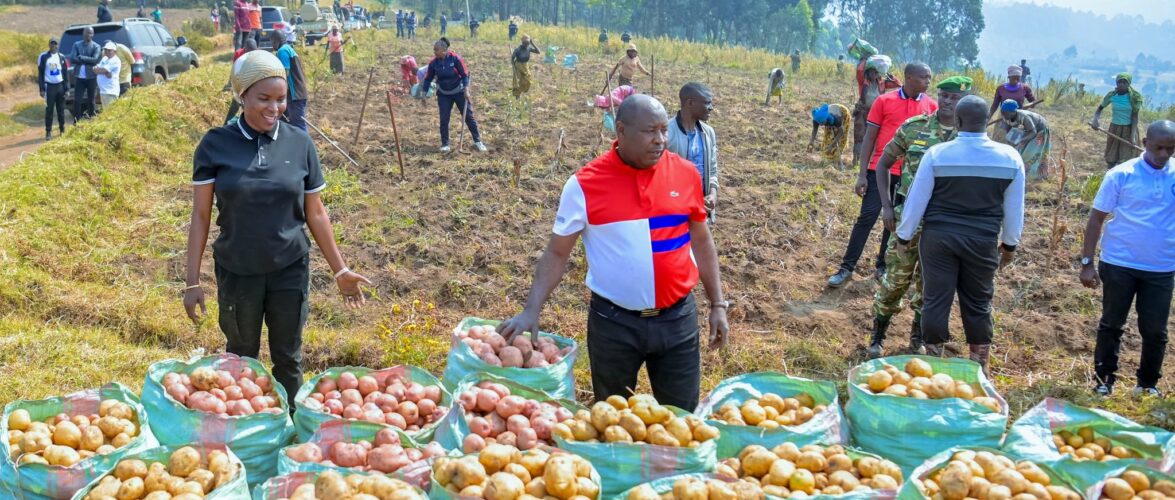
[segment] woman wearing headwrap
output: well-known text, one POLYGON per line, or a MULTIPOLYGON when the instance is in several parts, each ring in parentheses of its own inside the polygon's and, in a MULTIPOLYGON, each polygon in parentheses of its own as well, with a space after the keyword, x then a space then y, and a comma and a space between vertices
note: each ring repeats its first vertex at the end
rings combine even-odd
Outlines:
POLYGON ((848 136, 846 122, 850 115, 847 107, 839 104, 826 104, 817 107, 812 110, 812 132, 807 149, 811 152, 814 148, 818 130, 823 126, 824 132, 821 142, 820 149, 823 160, 836 162, 837 168, 841 168, 843 151, 847 143, 848 136))
POLYGON ((219 324, 227 340, 226 351, 257 359, 260 350, 262 322, 268 327, 274 378, 291 394, 295 394, 302 383, 301 354, 302 333, 308 314, 310 244, 302 227, 308 227, 326 260, 347 306, 357 308, 365 302, 359 284, 371 282, 348 268, 335 242, 331 223, 319 193, 326 187, 315 147, 307 133, 280 120, 286 106, 287 86, 284 69, 277 57, 265 50, 246 53, 233 64, 232 89, 244 112, 234 123, 207 131, 194 153, 193 207, 187 245, 187 268, 183 302, 190 320, 198 323, 206 312, 204 291, 200 283, 202 259, 208 236, 213 199, 217 205, 219 234, 212 246, 219 311, 219 324))
POLYGON ((437 97, 440 119, 440 133, 441 143, 440 152, 446 153, 451 150, 449 143, 449 122, 454 104, 462 115, 474 141, 475 148, 482 153, 488 150, 481 141, 477 123, 468 101, 468 88, 470 81, 470 74, 463 58, 451 50, 449 39, 442 37, 434 43, 434 58, 428 64, 426 74, 418 88, 426 92, 435 79, 437 86, 437 97))
POLYGON ((1024 71, 1020 65, 1010 65, 1007 69, 1008 80, 1006 84, 998 86, 989 111, 989 118, 994 117, 999 109, 1000 104, 1006 100, 1010 99, 1016 102, 1020 108, 1024 108, 1027 103, 1031 103, 1036 101, 1031 88, 1028 84, 1020 82, 1024 71))
POLYGON ((1018 103, 1010 98, 1000 104, 1001 119, 997 124, 997 129, 1001 132, 1002 142, 1011 145, 1020 152, 1027 173, 1031 179, 1047 177, 1048 172, 1048 160, 1051 147, 1049 126, 1047 120, 1041 115, 1031 111, 1021 109, 1018 103))
POLYGON ((1095 129, 1100 129, 1100 116, 1106 106, 1112 106, 1112 118, 1108 132, 1112 137, 1107 138, 1104 158, 1108 169, 1139 156, 1139 150, 1134 147, 1138 145, 1138 135, 1137 131, 1138 117, 1143 105, 1143 95, 1132 87, 1132 75, 1124 72, 1116 76, 1116 88, 1107 93, 1098 107, 1090 124, 1095 129))
POLYGON ((769 82, 767 96, 764 103, 765 106, 770 106, 770 97, 777 97, 777 101, 780 105, 782 103, 783 91, 786 84, 786 79, 784 71, 780 68, 773 68, 769 74, 769 82))
POLYGON ((513 69, 513 76, 512 93, 516 99, 529 91, 531 83, 531 76, 528 65, 531 54, 539 54, 540 52, 535 45, 530 37, 524 34, 521 38, 521 44, 512 52, 511 61, 513 69))

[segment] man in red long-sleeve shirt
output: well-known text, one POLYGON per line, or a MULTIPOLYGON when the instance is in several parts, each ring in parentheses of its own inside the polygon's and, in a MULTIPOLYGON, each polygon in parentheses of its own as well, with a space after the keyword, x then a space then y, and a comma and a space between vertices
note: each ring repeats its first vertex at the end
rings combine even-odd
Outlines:
POLYGON ((234 49, 241 49, 244 45, 244 40, 251 36, 250 10, 248 4, 243 0, 234 0, 234 49))

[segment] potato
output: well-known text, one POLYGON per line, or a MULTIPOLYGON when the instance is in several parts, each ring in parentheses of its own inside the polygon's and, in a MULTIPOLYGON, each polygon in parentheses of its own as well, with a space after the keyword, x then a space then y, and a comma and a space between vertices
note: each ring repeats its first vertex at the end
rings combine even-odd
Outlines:
POLYGON ((618 424, 634 441, 644 441, 647 436, 647 427, 641 419, 633 413, 629 412, 625 412, 621 414, 618 424))
POLYGON ((7 423, 8 429, 12 430, 25 431, 29 429, 31 422, 31 417, 28 411, 24 409, 14 409, 9 415, 7 423))
POLYGON ((647 484, 644 484, 632 489, 627 496, 626 500, 661 500, 661 496, 650 486, 647 484))
POLYGON ((752 477, 761 478, 770 471, 773 464, 779 457, 775 454, 762 448, 761 450, 756 450, 747 455, 742 461, 742 466, 744 474, 752 477))
POLYGON ((488 500, 515 500, 523 494, 525 485, 523 481, 513 474, 506 472, 499 472, 490 476, 488 483, 484 489, 483 494, 484 498, 488 500))
POLYGON ((594 500, 599 496, 600 490, 600 486, 587 477, 580 476, 576 478, 576 494, 594 500))
POLYGON ((173 452, 168 462, 168 472, 172 475, 181 478, 186 478, 199 467, 201 459, 200 453, 194 447, 182 447, 173 452))
POLYGON ((961 500, 966 497, 970 489, 970 482, 972 478, 972 473, 970 467, 959 461, 951 461, 943 471, 937 482, 939 486, 941 494, 944 500, 961 500))
POLYGON ((171 494, 165 491, 153 491, 148 493, 142 500, 172 500, 173 498, 171 494))
POLYGON ((210 471, 206 469, 197 469, 188 476, 189 482, 193 482, 198 484, 202 487, 204 495, 208 493, 216 486, 215 479, 215 475, 210 471))
POLYGON ((485 469, 488 474, 493 474, 499 471, 509 463, 511 462, 512 455, 516 451, 513 447, 499 444, 489 444, 479 454, 478 460, 485 469))
POLYGON ((1034 463, 1026 461, 1017 462, 1015 469, 1022 474, 1025 479, 1031 482, 1047 486, 1051 484, 1051 480, 1047 474, 1034 463))
POLYGON ((868 388, 875 393, 880 393, 882 392, 891 385, 893 378, 891 374, 885 371, 878 371, 869 375, 867 380, 868 388))
POLYGON ((801 491, 808 494, 812 494, 815 488, 815 478, 811 471, 804 469, 797 469, 796 471, 789 480, 789 489, 794 492, 797 491, 801 491))
POLYGON ((610 426, 617 425, 620 419, 620 414, 612 405, 606 402, 598 402, 591 407, 591 424, 595 427, 597 431, 602 432, 610 426))
POLYGON ((471 486, 480 486, 485 482, 487 474, 486 468, 480 462, 475 459, 462 459, 453 464, 454 467, 451 478, 451 484, 455 486, 459 491, 471 486))
POLYGON ((1120 475, 1121 479, 1125 480, 1132 488, 1136 492, 1141 492, 1150 489, 1150 479, 1144 474, 1135 470, 1127 470, 1120 475))
POLYGON ((69 421, 64 421, 56 425, 53 434, 53 440, 54 444, 65 446, 75 449, 79 449, 82 435, 80 430, 77 425, 69 421))
POLYGON ((1121 478, 1110 478, 1105 481, 1102 491, 1102 495, 1112 500, 1129 500, 1133 498, 1136 492, 1127 481, 1121 478))
POLYGON ((116 498, 119 500, 136 500, 142 498, 145 493, 144 483, 142 478, 138 477, 132 477, 123 481, 117 493, 116 498))
POLYGON ((554 454, 548 460, 542 476, 548 494, 560 499, 567 499, 576 494, 576 467, 572 458, 565 454, 554 454))
POLYGON ((119 462, 114 468, 113 475, 123 482, 132 477, 138 477, 142 478, 146 477, 148 470, 146 463, 140 460, 132 459, 127 459, 119 462))
POLYGON ((332 471, 326 471, 319 474, 315 481, 314 492, 316 497, 321 499, 334 498, 345 498, 350 496, 350 488, 339 473, 332 471))
POLYGON ((677 481, 673 484, 672 491, 672 498, 675 500, 707 500, 709 495, 708 489, 705 483, 698 479, 692 478, 684 478, 677 481))
POLYGON ((680 446, 684 447, 689 445, 693 437, 693 433, 684 419, 678 418, 672 418, 664 424, 665 429, 676 439, 680 446))

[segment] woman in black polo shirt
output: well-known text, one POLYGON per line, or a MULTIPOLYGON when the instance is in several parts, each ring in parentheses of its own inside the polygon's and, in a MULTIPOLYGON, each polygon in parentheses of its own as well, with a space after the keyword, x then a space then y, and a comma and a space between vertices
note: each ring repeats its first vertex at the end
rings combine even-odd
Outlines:
POLYGON ((255 358, 259 355, 262 321, 268 326, 274 377, 292 397, 302 383, 301 360, 301 337, 308 313, 309 271, 309 241, 302 226, 308 226, 331 268, 348 306, 357 308, 365 302, 358 284, 371 282, 348 269, 337 246, 320 193, 325 185, 316 149, 306 132, 279 121, 285 109, 287 89, 283 65, 268 51, 252 51, 235 61, 231 85, 244 113, 237 122, 208 131, 194 153, 194 202, 187 247, 187 284, 183 301, 189 317, 197 322, 205 312, 204 293, 199 282, 202 257, 207 240, 213 199, 217 202, 219 235, 212 247, 218 288, 219 324, 227 339, 226 351, 255 358))

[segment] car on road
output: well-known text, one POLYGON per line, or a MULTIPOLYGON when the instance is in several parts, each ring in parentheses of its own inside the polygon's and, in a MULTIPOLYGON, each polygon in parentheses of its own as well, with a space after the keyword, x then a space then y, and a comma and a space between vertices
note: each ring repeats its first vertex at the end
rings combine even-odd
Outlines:
MULTIPOLYGON (((73 48, 74 43, 81 40, 83 31, 87 26, 94 29, 94 41, 100 46, 109 40, 127 46, 131 51, 134 59, 130 70, 132 87, 160 83, 173 78, 190 69, 198 67, 200 63, 198 54, 188 46, 185 37, 173 37, 166 27, 149 19, 143 18, 127 18, 122 21, 88 24, 73 24, 65 29, 60 39, 60 51, 68 57, 73 48)), ((72 86, 66 97, 67 101, 72 102, 72 90, 72 86)), ((70 78, 74 78, 71 71, 70 78)))
POLYGON ((287 8, 278 6, 262 6, 262 25, 261 42, 258 48, 268 49, 272 49, 272 44, 269 39, 270 35, 273 31, 283 32, 289 25, 293 30, 293 15, 287 8))

